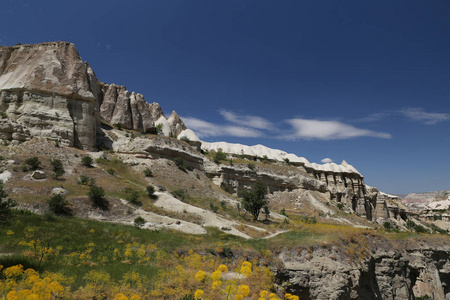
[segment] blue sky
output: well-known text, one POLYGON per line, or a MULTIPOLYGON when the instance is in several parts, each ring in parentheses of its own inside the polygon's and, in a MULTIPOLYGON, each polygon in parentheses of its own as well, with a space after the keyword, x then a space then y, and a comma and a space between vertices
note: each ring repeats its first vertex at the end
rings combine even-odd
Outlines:
POLYGON ((351 1, 247 1, 243 0, 205 1, 172 0, 160 1, 16 1, 4 0, 0 12, 0 45, 62 40, 75 43, 83 59, 88 61, 101 81, 125 85, 129 90, 142 93, 147 101, 160 103, 167 116, 175 109, 205 141, 226 141, 251 145, 260 144, 294 153, 316 163, 328 158, 339 164, 344 159, 364 174, 366 183, 389 193, 403 193, 450 189, 450 38, 450 1, 399 1, 395 0, 351 1))

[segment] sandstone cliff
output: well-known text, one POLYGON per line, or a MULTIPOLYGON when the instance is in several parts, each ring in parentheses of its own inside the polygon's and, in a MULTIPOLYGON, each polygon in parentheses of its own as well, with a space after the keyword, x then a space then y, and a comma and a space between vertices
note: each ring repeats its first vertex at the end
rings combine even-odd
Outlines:
POLYGON ((100 122, 136 131, 156 133, 156 126, 162 123, 162 133, 167 136, 177 136, 187 129, 180 117, 174 111, 169 119, 165 117, 159 104, 146 102, 142 94, 131 93, 123 86, 101 83, 97 78, 88 63, 84 63, 74 45, 67 42, 54 42, 31 45, 0 46, 0 109, 2 113, 0 121, 0 138, 7 141, 14 140, 22 141, 34 136, 38 136, 58 140, 63 144, 91 150, 96 149, 98 138, 102 136, 100 122))

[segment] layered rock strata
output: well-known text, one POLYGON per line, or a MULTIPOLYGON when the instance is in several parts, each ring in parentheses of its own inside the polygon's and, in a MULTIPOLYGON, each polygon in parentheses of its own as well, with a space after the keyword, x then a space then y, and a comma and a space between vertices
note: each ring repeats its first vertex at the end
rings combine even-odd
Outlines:
POLYGON ((206 151, 222 151, 232 157, 236 156, 253 160, 261 159, 274 162, 283 162, 295 166, 297 170, 286 175, 275 174, 271 172, 262 172, 243 167, 210 164, 206 166, 206 171, 216 184, 233 193, 237 193, 243 189, 248 189, 257 181, 261 181, 266 184, 271 192, 278 191, 288 191, 296 189, 306 189, 328 193, 329 199, 346 205, 358 214, 370 220, 388 219, 390 215, 385 199, 380 197, 377 189, 366 186, 364 182, 364 178, 355 168, 344 161, 339 165, 332 163, 322 164, 310 163, 306 158, 287 153, 283 151, 266 147, 262 145, 250 146, 222 142, 212 143, 202 142, 202 149, 206 151))

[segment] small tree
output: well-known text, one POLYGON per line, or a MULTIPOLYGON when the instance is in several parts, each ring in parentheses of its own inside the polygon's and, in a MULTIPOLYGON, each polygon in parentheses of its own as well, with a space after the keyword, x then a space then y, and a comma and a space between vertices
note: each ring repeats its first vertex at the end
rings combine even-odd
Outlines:
POLYGON ((109 203, 107 199, 105 197, 105 193, 104 189, 98 186, 94 185, 92 185, 87 195, 95 207, 101 208, 103 210, 107 210, 109 207, 109 203))
POLYGON ((57 179, 64 174, 65 174, 65 170, 62 161, 58 159, 52 159, 51 162, 53 169, 53 170, 55 174, 55 179, 57 179))
POLYGON ((60 194, 55 194, 48 200, 48 204, 52 212, 57 215, 64 215, 68 216, 72 215, 72 211, 69 205, 68 201, 66 201, 66 197, 64 195, 60 194))
POLYGON ((262 183, 258 181, 253 187, 251 191, 245 191, 241 193, 242 199, 241 203, 243 208, 253 216, 253 220, 255 221, 258 219, 260 212, 262 208, 268 205, 268 201, 265 197, 267 193, 267 186, 262 183))
POLYGON ((25 160, 25 164, 27 165, 30 170, 34 171, 41 168, 41 162, 38 157, 32 157, 25 160))
POLYGON ((82 165, 86 166, 87 167, 92 167, 93 161, 93 159, 89 156, 86 156, 82 157, 81 161, 82 165))
POLYGON ((162 135, 163 133, 163 124, 161 123, 159 124, 157 124, 155 130, 156 130, 156 134, 158 135, 162 135))
POLYGON ((141 228, 145 225, 146 222, 145 219, 139 216, 140 217, 135 218, 134 223, 134 225, 135 227, 140 229, 141 228))
POLYGON ((14 200, 9 198, 4 200, 4 198, 8 198, 8 194, 4 191, 4 184, 2 180, 0 180, 0 225, 7 224, 11 220, 12 216, 12 208, 16 206, 17 204, 14 200))

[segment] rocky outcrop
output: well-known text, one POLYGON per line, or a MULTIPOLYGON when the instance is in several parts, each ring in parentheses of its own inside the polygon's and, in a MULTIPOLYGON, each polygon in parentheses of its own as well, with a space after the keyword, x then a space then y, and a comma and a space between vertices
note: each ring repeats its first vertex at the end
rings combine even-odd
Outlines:
POLYGON ((300 172, 291 172, 287 175, 279 174, 272 172, 269 170, 261 170, 257 167, 251 169, 247 166, 238 165, 234 166, 226 165, 217 165, 208 161, 205 161, 205 171, 215 184, 232 193, 238 194, 242 190, 250 189, 257 181, 264 183, 268 188, 271 193, 278 191, 290 191, 301 188, 315 191, 326 192, 327 188, 325 184, 309 176, 302 175, 300 172))
POLYGON ((188 144, 186 142, 175 139, 169 139, 159 136, 141 138, 139 137, 131 138, 125 142, 115 145, 113 143, 113 149, 120 153, 140 155, 143 158, 165 158, 173 160, 178 157, 182 158, 184 164, 188 167, 203 170, 203 156, 197 152, 196 148, 192 147, 188 144))
POLYGON ((277 277, 286 291, 298 296, 302 299, 411 299, 427 296, 431 299, 445 300, 450 298, 450 247, 444 243, 440 246, 414 245, 395 245, 387 241, 377 241, 373 242, 361 241, 347 241, 347 244, 339 247, 325 246, 311 247, 307 249, 283 249, 279 255, 283 267, 277 271, 277 277), (354 251, 346 251, 350 248, 354 251))
POLYGON ((0 109, 2 120, 0 120, 0 139, 22 141, 35 136, 39 136, 60 141, 63 145, 74 146, 90 150, 94 150, 102 133, 100 127, 101 122, 144 133, 157 133, 156 126, 162 124, 162 135, 176 137, 186 130, 186 126, 175 111, 167 120, 158 103, 147 104, 142 94, 130 92, 123 86, 103 83, 97 80, 95 74, 87 62, 83 63, 78 52, 73 44, 66 42, 47 43, 6 47, 0 45, 0 109))
POLYGON ((229 158, 237 157, 276 163, 285 163, 296 167, 296 171, 292 171, 287 174, 276 174, 270 169, 262 170, 258 167, 254 169, 238 166, 217 165, 213 163, 206 164, 206 171, 215 183, 231 193, 237 193, 241 190, 250 188, 257 180, 266 184, 271 192, 280 191, 289 191, 297 189, 303 189, 327 193, 330 201, 341 203, 356 213, 370 220, 387 220, 390 216, 385 199, 379 197, 378 189, 367 187, 364 182, 364 178, 355 168, 344 161, 339 165, 333 163, 321 164, 311 163, 305 158, 279 150, 266 147, 261 145, 251 146, 223 142, 211 143, 202 142, 202 149, 206 151, 221 151, 228 154, 229 158))

